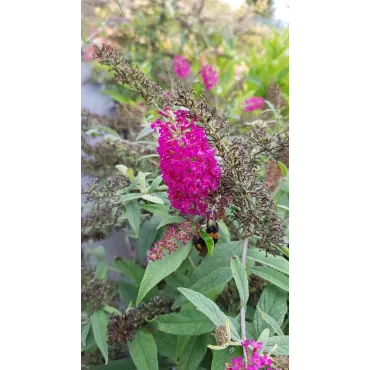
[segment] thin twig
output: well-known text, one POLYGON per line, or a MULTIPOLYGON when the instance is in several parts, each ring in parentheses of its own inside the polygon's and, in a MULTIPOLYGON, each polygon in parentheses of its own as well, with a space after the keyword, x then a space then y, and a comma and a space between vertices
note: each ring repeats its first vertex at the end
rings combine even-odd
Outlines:
MULTIPOLYGON (((246 331, 245 318, 246 310, 245 312, 245 307, 241 307, 240 311, 241 325, 241 332, 242 340, 245 341, 246 339, 246 331)), ((241 262, 244 269, 245 269, 246 265, 246 256, 248 245, 248 239, 247 237, 244 241, 242 252, 242 258, 241 262)), ((246 365, 248 363, 248 359, 247 350, 243 345, 243 349, 245 361, 246 365)))
POLYGON ((196 269, 196 266, 190 256, 188 256, 188 259, 194 270, 196 269))

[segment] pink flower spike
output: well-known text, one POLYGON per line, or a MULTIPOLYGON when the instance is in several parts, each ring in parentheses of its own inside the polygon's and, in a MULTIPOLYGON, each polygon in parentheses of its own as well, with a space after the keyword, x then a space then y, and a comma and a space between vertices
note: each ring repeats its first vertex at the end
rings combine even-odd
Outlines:
POLYGON ((240 370, 243 365, 243 358, 240 356, 236 358, 232 358, 232 362, 234 366, 230 369, 235 370, 240 370))
POLYGON ((217 189, 221 174, 221 169, 214 155, 216 153, 209 143, 203 128, 195 124, 196 120, 188 120, 188 112, 184 110, 179 110, 168 114, 164 121, 158 119, 150 125, 154 130, 159 128, 159 135, 157 151, 160 157, 160 167, 164 182, 168 187, 168 193, 169 199, 173 207, 179 210, 182 215, 207 215, 209 203, 209 195, 217 189))
POLYGON ((213 66, 209 65, 205 66, 203 66, 200 71, 201 77, 206 90, 207 91, 218 84, 219 80, 217 73, 213 68, 213 66))
POLYGON ((245 99, 244 102, 244 108, 243 106, 244 111, 249 112, 251 112, 255 110, 262 109, 265 103, 265 102, 264 98, 260 97, 252 97, 248 99, 245 99))
POLYGON ((261 359, 263 365, 270 365, 272 364, 272 360, 266 355, 264 355, 261 359))
POLYGON ((247 348, 251 343, 251 341, 250 340, 246 340, 242 342, 241 341, 242 346, 247 348))
POLYGON ((182 79, 185 79, 190 75, 191 71, 190 66, 186 58, 185 58, 181 56, 175 56, 173 60, 173 63, 174 69, 178 77, 182 79))

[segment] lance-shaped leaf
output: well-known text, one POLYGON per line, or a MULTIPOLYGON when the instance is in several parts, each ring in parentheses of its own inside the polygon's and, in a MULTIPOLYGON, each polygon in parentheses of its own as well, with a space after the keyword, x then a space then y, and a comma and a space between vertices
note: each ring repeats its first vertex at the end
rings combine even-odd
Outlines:
POLYGON ((192 247, 192 242, 184 245, 179 241, 179 248, 175 251, 170 254, 165 255, 161 260, 157 261, 150 261, 145 271, 144 277, 141 282, 137 299, 137 305, 139 304, 149 291, 163 279, 178 268, 186 257, 187 257, 192 247))
POLYGON ((176 313, 172 313, 164 315, 157 316, 152 322, 158 330, 171 334, 178 335, 200 335, 209 332, 213 331, 215 327, 214 323, 204 314, 195 309, 191 309, 176 313))
POLYGON ((125 204, 126 214, 130 225, 135 234, 136 238, 140 237, 139 236, 140 224, 140 208, 137 202, 133 201, 130 201, 125 204))
POLYGON ((97 310, 99 311, 95 311, 91 317, 91 322, 94 338, 107 364, 108 360, 107 328, 108 322, 108 317, 106 313, 102 310, 97 310))
POLYGON ((240 301, 242 307, 245 307, 247 303, 249 296, 248 281, 247 274, 245 270, 238 257, 233 257, 235 258, 231 258, 230 264, 232 273, 239 293, 240 301))
POLYGON ((203 240, 205 241, 209 256, 212 256, 214 249, 214 243, 213 239, 209 236, 209 234, 204 231, 205 230, 200 229, 200 234, 203 240))
POLYGON ((262 312, 258 305, 257 308, 263 320, 271 326, 274 331, 273 333, 276 332, 279 336, 283 336, 285 335, 281 329, 279 323, 273 318, 264 312, 262 312))
POLYGON ((129 341, 128 344, 130 355, 136 366, 138 370, 158 370, 157 346, 152 334, 151 334, 147 328, 140 328, 136 333, 132 341, 129 341))
MULTIPOLYGON (((194 291, 186 288, 177 288, 189 301, 195 305, 197 309, 205 314, 216 326, 225 325, 228 320, 228 318, 220 309, 215 303, 200 293, 194 291)), ((235 328, 231 322, 230 327, 232 339, 238 341, 240 340, 240 336, 235 328)))
POLYGON ((162 220, 162 221, 157 227, 157 229, 159 229, 164 226, 170 224, 178 224, 186 220, 182 217, 178 216, 169 216, 162 220))

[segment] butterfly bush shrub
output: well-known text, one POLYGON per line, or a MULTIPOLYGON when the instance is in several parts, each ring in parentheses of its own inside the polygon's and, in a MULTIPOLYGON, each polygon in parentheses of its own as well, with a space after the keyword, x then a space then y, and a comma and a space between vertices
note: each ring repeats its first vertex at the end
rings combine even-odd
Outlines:
MULTIPOLYGON (((109 45, 95 47, 95 60, 114 82, 107 91, 119 101, 116 118, 99 117, 88 112, 82 112, 83 172, 96 177, 81 190, 86 197, 82 219, 82 241, 85 245, 83 259, 93 263, 87 270, 85 262, 82 267, 82 311, 81 342, 82 364, 84 368, 103 369, 107 366, 131 369, 288 369, 289 343, 289 322, 288 293, 289 289, 288 200, 289 135, 286 114, 288 105, 286 86, 277 78, 266 78, 257 59, 255 67, 249 66, 254 75, 246 90, 245 71, 238 75, 240 59, 218 57, 217 45, 204 59, 194 57, 184 49, 168 55, 147 39, 149 47, 137 46, 136 50, 122 54, 109 45), (126 249, 112 260, 103 247, 90 248, 90 242, 103 243, 115 230, 122 233, 126 249), (265 89, 250 88, 261 75, 265 89)), ((188 44, 194 37, 194 29, 189 28, 188 44)))

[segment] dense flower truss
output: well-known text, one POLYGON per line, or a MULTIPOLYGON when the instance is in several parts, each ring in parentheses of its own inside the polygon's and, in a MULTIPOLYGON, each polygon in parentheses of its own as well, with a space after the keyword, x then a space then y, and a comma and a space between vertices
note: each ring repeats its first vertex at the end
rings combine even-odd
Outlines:
POLYGON ((243 357, 240 356, 232 359, 232 364, 226 364, 225 370, 259 370, 257 369, 266 370, 274 370, 271 368, 272 360, 267 355, 263 355, 260 353, 262 350, 262 342, 256 342, 253 340, 246 340, 241 343, 246 352, 247 363, 245 363, 243 357), (250 353, 249 348, 253 349, 250 353))
POLYGON ((213 68, 211 65, 206 65, 201 68, 200 72, 202 80, 206 90, 207 91, 209 90, 217 84, 219 80, 217 73, 213 68))
POLYGON ((186 58, 185 58, 181 56, 175 56, 173 60, 173 63, 174 69, 178 77, 182 79, 185 79, 190 75, 191 71, 190 66, 186 58))
POLYGON ((255 110, 262 109, 265 103, 265 102, 264 98, 260 97, 252 97, 244 100, 244 103, 243 107, 244 111, 249 112, 251 112, 255 110))
POLYGON ((180 241, 185 245, 191 240, 192 236, 197 229, 197 225, 192 225, 192 221, 186 221, 177 225, 171 226, 166 231, 161 240, 155 243, 153 247, 149 250, 148 255, 148 259, 152 261, 157 261, 163 258, 165 254, 166 249, 170 254, 178 248, 177 242, 180 241))
POLYGON ((188 120, 188 112, 184 110, 178 110, 174 113, 168 108, 163 112, 158 112, 165 118, 165 122, 158 118, 151 126, 154 129, 159 129, 159 137, 157 150, 160 157, 160 166, 163 179, 168 188, 169 199, 173 207, 179 210, 182 215, 199 215, 208 216, 209 195, 217 189, 221 174, 221 169, 215 157, 215 151, 210 145, 203 129, 195 124, 196 120, 188 120))

